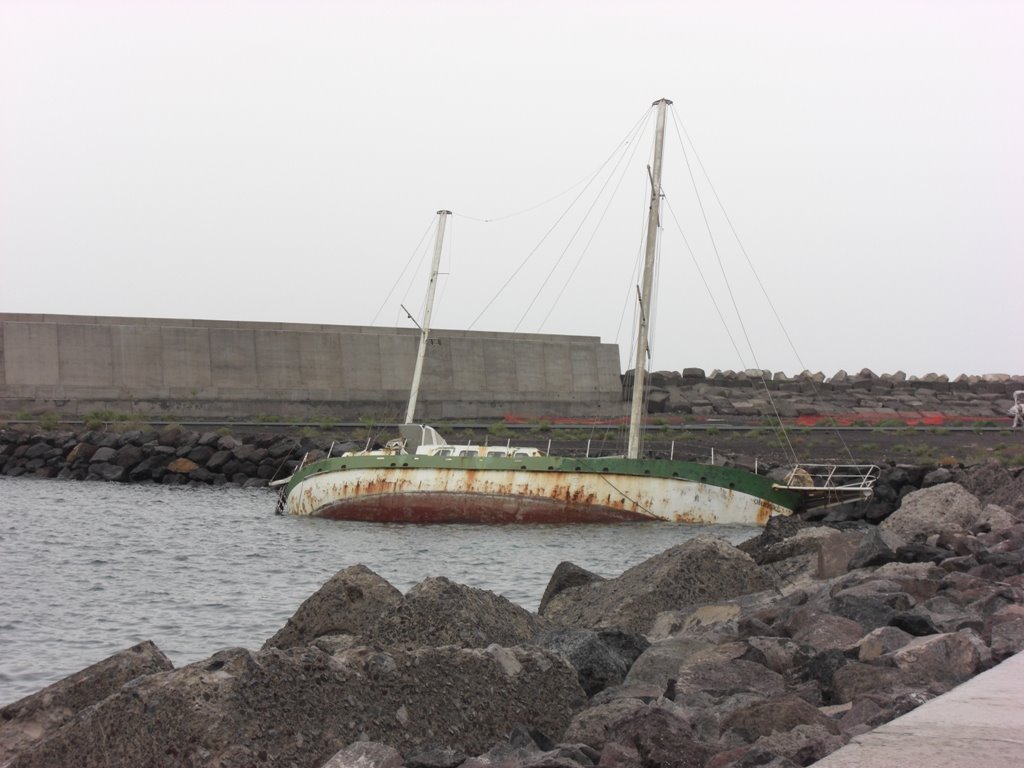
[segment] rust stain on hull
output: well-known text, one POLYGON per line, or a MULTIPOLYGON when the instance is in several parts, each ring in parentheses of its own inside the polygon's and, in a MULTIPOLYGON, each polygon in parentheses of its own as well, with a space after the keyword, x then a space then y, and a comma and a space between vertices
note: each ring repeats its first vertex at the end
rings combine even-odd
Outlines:
POLYGON ((764 526, 773 515, 776 509, 775 505, 766 499, 762 499, 759 503, 756 518, 756 525, 764 526))
POLYGON ((295 488, 289 498, 290 513, 353 521, 428 523, 596 523, 663 520, 697 524, 733 523, 763 526, 771 516, 787 512, 772 502, 703 483, 663 478, 639 478, 624 475, 552 471, 528 473, 511 469, 484 471, 454 468, 422 469, 380 467, 326 473, 308 478, 295 488))

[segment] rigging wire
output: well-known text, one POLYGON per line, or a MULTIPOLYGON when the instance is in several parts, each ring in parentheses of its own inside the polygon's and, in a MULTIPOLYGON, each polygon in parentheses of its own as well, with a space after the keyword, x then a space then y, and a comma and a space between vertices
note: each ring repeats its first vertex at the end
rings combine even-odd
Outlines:
POLYGON ((744 368, 747 367, 742 354, 729 327, 716 298, 713 293, 705 275, 687 238, 674 209, 666 195, 666 205, 689 253, 692 262, 705 288, 733 349, 744 368))
MULTIPOLYGON (((694 156, 722 214, 768 305, 793 354, 802 370, 809 370, 803 361, 794 343, 760 277, 728 214, 692 141, 673 107, 672 112, 677 129, 693 149, 694 156)), ((835 433, 851 461, 855 460, 852 452, 843 437, 834 418, 830 414, 828 418, 834 428, 835 433)), ((821 397, 819 391, 812 379, 807 380, 816 399, 821 397)))
MULTIPOLYGON (((621 165, 624 173, 627 167, 622 164, 626 153, 620 153, 619 158, 614 165, 589 206, 583 215, 568 241, 551 268, 514 328, 513 332, 517 332, 530 310, 534 305, 568 252, 576 238, 582 229, 621 165)), ((550 314, 569 281, 574 274, 601 224, 614 197, 614 191, 618 189, 622 179, 620 174, 619 181, 600 215, 597 223, 590 238, 584 247, 551 308, 538 328, 538 333, 543 326, 544 322, 550 314)))
MULTIPOLYGON (((762 385, 777 419, 782 423, 769 388, 766 382, 755 352, 725 268, 717 242, 712 231, 703 200, 700 194, 685 145, 682 140, 682 133, 679 129, 679 121, 673 109, 673 118, 677 128, 677 134, 700 211, 728 293, 741 330, 754 363, 758 370, 762 385)), ((784 427, 781 434, 795 463, 798 463, 796 452, 784 427)))
MULTIPOLYGON (((424 246, 421 251, 414 271, 412 277, 419 273, 427 257, 428 251, 431 249, 427 246, 424 246)), ((414 280, 410 279, 403 294, 400 303, 400 307, 408 302, 408 296, 413 287, 414 280)), ((421 299, 418 308, 417 316, 421 318, 425 315, 426 298, 425 294, 421 299)))
MULTIPOLYGON (((501 221, 531 212, 567 194, 574 189, 585 182, 589 182, 598 175, 607 162, 607 159, 597 169, 560 192, 542 201, 514 213, 486 218, 481 218, 460 214, 453 214, 482 223, 489 223, 501 221)), ((625 137, 621 140, 609 155, 613 157, 623 144, 627 144, 631 141, 639 126, 647 121, 654 107, 647 110, 627 132, 625 137)))
MULTIPOLYGON (((560 300, 582 262, 584 256, 589 249, 600 227, 626 176, 626 171, 631 164, 640 145, 640 141, 634 141, 632 150, 622 167, 622 172, 600 216, 598 221, 569 274, 566 278, 561 288, 555 297, 550 308, 538 327, 538 332, 541 331, 560 300)), ((615 173, 614 167, 611 173, 615 173)))
MULTIPOLYGON (((568 214, 604 168, 621 149, 623 142, 620 141, 610 155, 603 161, 601 165, 580 191, 573 199, 551 227, 545 233, 534 247, 506 280, 469 325, 468 330, 473 329, 476 324, 535 254, 568 214)), ((648 108, 647 112, 634 126, 627 138, 636 132, 646 121, 654 108, 648 108)))
POLYGON ((413 260, 416 256, 436 221, 436 217, 432 217, 431 221, 423 233, 419 241, 413 250, 405 265, 369 324, 373 326, 394 292, 403 278, 413 260))

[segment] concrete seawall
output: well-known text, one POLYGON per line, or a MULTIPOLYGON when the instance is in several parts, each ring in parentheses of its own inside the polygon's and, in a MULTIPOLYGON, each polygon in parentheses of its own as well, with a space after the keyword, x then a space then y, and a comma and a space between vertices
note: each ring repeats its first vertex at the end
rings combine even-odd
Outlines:
MULTIPOLYGON (((198 418, 232 418, 264 413, 305 418, 355 418, 370 414, 397 416, 403 412, 412 378, 418 332, 414 329, 272 323, 20 314, 0 314, 0 413, 55 411, 67 415, 81 415, 100 408, 141 415, 171 413, 198 418)), ((623 412, 618 348, 595 337, 435 330, 427 357, 417 415, 424 419, 498 417, 510 412, 527 415, 616 416, 623 412)))
MULTIPOLYGON (((390 423, 404 416, 419 334, 415 329, 195 320, 0 314, 0 415, 55 413, 72 418, 107 409, 143 419, 171 415, 180 420, 234 420, 266 415, 288 420, 332 422, 370 417, 390 423)), ((837 372, 830 377, 808 371, 792 376, 770 371, 712 371, 686 367, 682 372, 656 371, 649 378, 648 412, 691 421, 728 419, 754 423, 779 418, 809 426, 824 418, 841 424, 902 421, 908 424, 940 426, 966 420, 1006 423, 1014 392, 1024 388, 1024 376, 1001 374, 947 376, 837 372)), ((596 337, 439 330, 433 332, 416 416, 425 420, 553 417, 612 419, 626 414, 630 375, 620 376, 619 348, 596 337)))

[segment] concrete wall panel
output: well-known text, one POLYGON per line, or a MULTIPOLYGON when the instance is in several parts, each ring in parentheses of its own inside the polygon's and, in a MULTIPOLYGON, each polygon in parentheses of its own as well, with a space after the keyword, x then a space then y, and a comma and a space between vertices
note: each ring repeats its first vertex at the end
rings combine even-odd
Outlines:
POLYGON ((515 368, 515 389, 516 393, 539 392, 545 390, 545 376, 544 355, 542 345, 524 340, 514 342, 515 368))
POLYGON ((60 383, 64 386, 91 386, 110 387, 114 384, 113 353, 110 326, 68 324, 58 326, 58 348, 60 372, 60 383))
POLYGON ((164 384, 165 388, 178 388, 198 392, 209 388, 212 384, 211 373, 209 329, 203 328, 179 327, 160 327, 161 345, 161 358, 164 384))
POLYGON ((218 389, 244 389, 255 388, 257 377, 255 342, 255 331, 247 330, 211 328, 209 332, 210 346, 211 384, 218 389))
POLYGON ((10 386, 57 386, 60 382, 58 335, 58 329, 56 325, 34 322, 9 322, 4 325, 5 383, 10 386))
POLYGON ((552 390, 557 394, 568 396, 576 389, 573 377, 571 358, 571 345, 567 342, 543 342, 541 346, 543 358, 544 382, 543 389, 552 390))
POLYGON ((299 350, 300 379, 302 387, 311 390, 341 390, 343 381, 342 366, 343 356, 341 335, 337 333, 321 333, 303 332, 295 334, 299 350))
POLYGON ((459 396, 465 395, 476 396, 487 389, 487 378, 485 349, 489 342, 485 340, 472 340, 461 338, 451 338, 450 345, 452 365, 452 391, 459 396))
POLYGON ((382 387, 382 368, 379 336, 374 334, 344 334, 342 341, 344 352, 344 358, 342 362, 342 386, 346 389, 364 393, 379 392, 382 387))
POLYGON ((575 392, 588 394, 598 391, 599 387, 598 356, 598 351, 593 345, 573 344, 571 346, 569 363, 575 392))
MULTIPOLYGON (((378 336, 379 343, 382 389, 408 392, 410 388, 414 370, 419 338, 415 335, 403 333, 394 335, 382 334, 378 336)), ((431 346, 427 353, 429 357, 435 347, 431 346)))
POLYGON ((483 345, 485 368, 486 392, 505 392, 514 391, 516 387, 516 366, 515 343, 510 339, 489 339, 483 345))
POLYGON ((306 334, 271 330, 262 330, 256 329, 254 333, 256 383, 260 389, 274 389, 297 388, 304 386, 302 382, 300 357, 301 349, 299 337, 306 334))
POLYGON ((111 327, 111 336, 114 382, 132 393, 160 390, 164 383, 161 338, 161 329, 153 326, 134 326, 116 325, 111 327))
POLYGON ((597 366, 599 373, 597 390, 604 393, 621 393, 622 388, 620 363, 618 346, 613 344, 598 344, 597 349, 597 366))
POLYGON ((425 357, 422 380, 421 392, 424 399, 433 395, 442 398, 454 396, 453 354, 452 339, 439 336, 430 339, 425 357))

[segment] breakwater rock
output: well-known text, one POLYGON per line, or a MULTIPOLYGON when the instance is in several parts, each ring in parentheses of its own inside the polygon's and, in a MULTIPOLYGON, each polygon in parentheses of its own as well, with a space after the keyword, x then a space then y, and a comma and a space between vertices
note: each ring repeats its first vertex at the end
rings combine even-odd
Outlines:
MULTIPOLYGON (((945 375, 908 376, 903 372, 878 374, 866 368, 853 375, 841 370, 827 378, 824 373, 805 371, 794 376, 766 370, 728 371, 716 370, 707 375, 700 368, 686 368, 682 372, 659 371, 649 374, 649 412, 688 415, 695 417, 728 417, 734 420, 765 418, 799 419, 815 424, 818 420, 873 423, 898 420, 908 424, 940 425, 961 420, 1007 422, 1007 412, 1013 404, 1013 392, 1024 388, 1024 376, 993 374, 982 376, 961 375, 952 379, 945 375)), ((623 376, 624 388, 631 390, 632 374, 631 370, 623 376)))
POLYGON ((153 646, 138 646, 0 710, 0 762, 12 768, 71 765, 272 766, 411 768, 699 766, 705 768, 809 765, 845 743, 1024 649, 1024 492, 1017 477, 999 467, 985 467, 908 492, 883 525, 774 518, 760 535, 736 547, 713 537, 693 539, 607 580, 566 562, 556 569, 538 615, 491 593, 434 577, 402 594, 372 571, 358 564, 341 570, 312 595, 260 650, 227 649, 197 663, 172 670, 153 646))
POLYGON ((10 429, 0 430, 0 474, 15 476, 121 482, 155 482, 167 485, 199 484, 262 487, 275 478, 289 476, 307 451, 317 451, 320 456, 330 445, 330 441, 288 437, 277 434, 252 435, 239 438, 214 431, 199 432, 172 425, 159 431, 147 428, 120 432, 93 430, 81 432, 27 432, 10 429))

